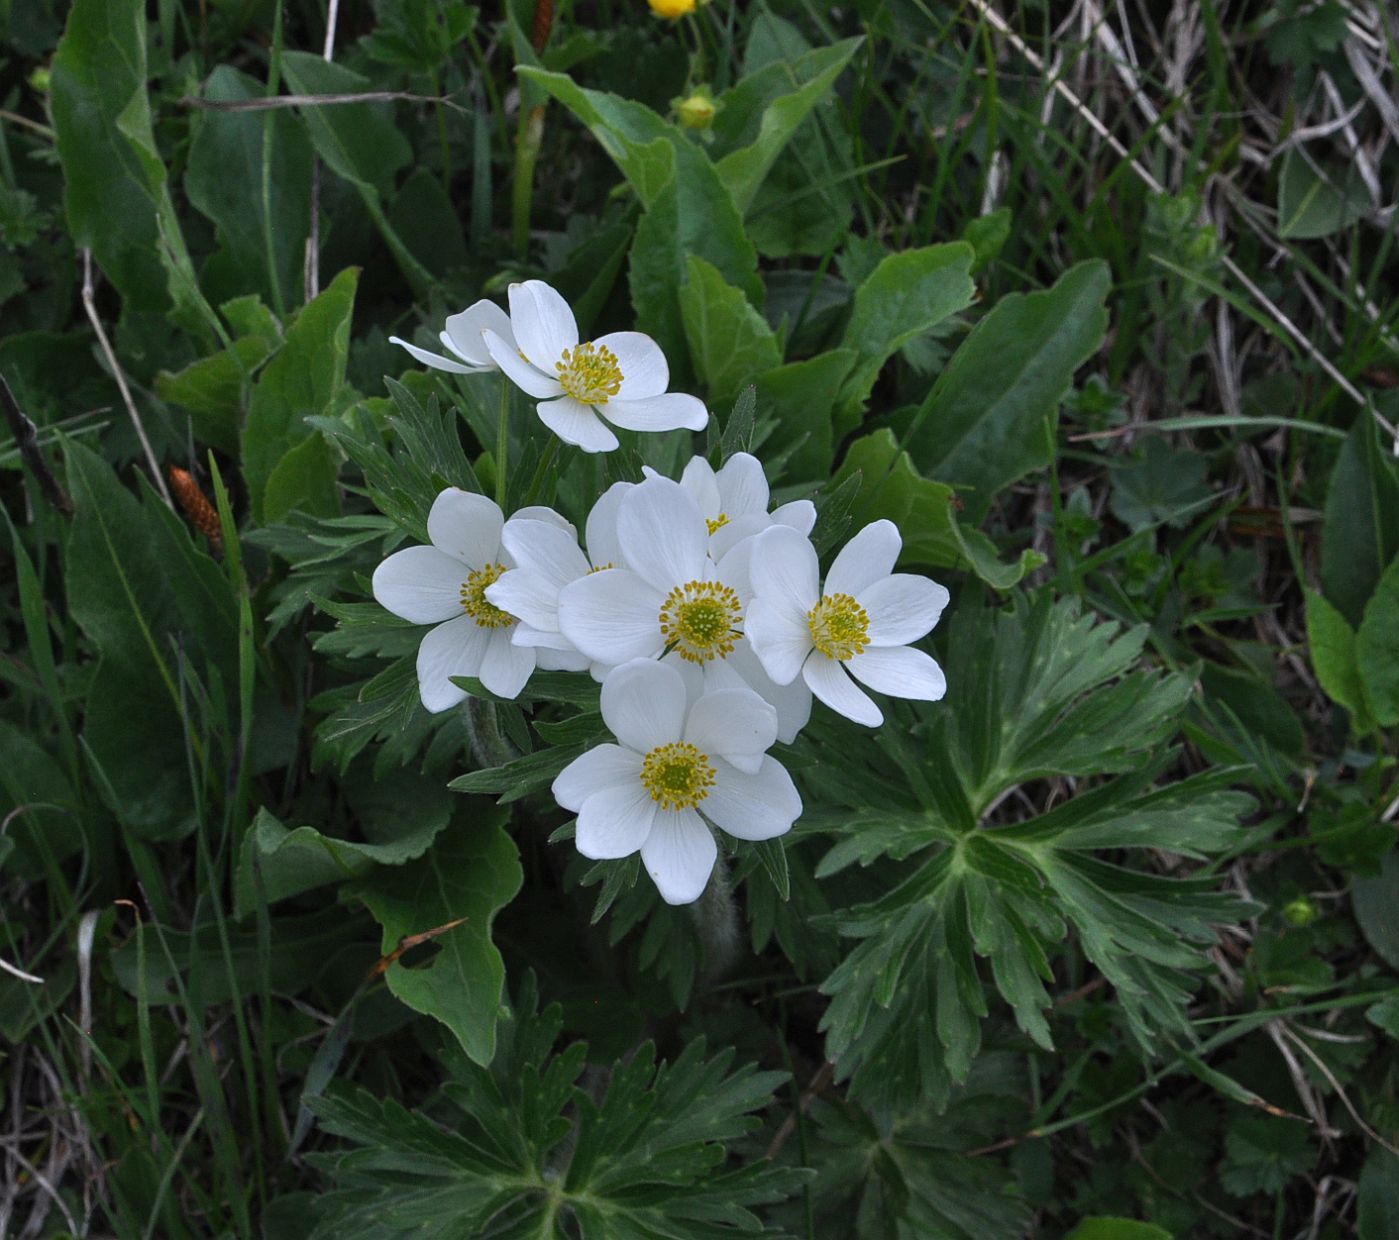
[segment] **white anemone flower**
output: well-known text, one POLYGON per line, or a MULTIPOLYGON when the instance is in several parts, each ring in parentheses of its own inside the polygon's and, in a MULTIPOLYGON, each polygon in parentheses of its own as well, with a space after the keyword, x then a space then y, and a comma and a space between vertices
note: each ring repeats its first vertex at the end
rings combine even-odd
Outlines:
POLYGON ((709 555, 709 529, 693 497, 677 482, 656 475, 628 490, 618 505, 617 538, 625 567, 585 575, 564 586, 558 596, 558 628, 577 650, 602 667, 616 666, 636 658, 679 660, 701 672, 706 692, 745 683, 778 710, 780 739, 789 744, 810 716, 810 694, 803 684, 777 685, 744 649, 742 628, 748 588, 746 573, 734 574, 734 554, 717 563, 709 555))
POLYGON ((693 396, 668 392, 669 366, 657 343, 641 332, 615 332, 581 344, 575 317, 563 297, 543 281, 531 280, 508 287, 512 338, 489 326, 481 335, 492 360, 515 385, 541 402, 536 406, 539 418, 565 442, 591 453, 611 451, 619 446, 615 434, 597 415, 624 429, 652 432, 680 429, 703 430, 709 421, 704 404, 693 396))
POLYGON ((901 549, 901 536, 892 521, 880 520, 864 527, 835 557, 822 591, 818 586, 819 569, 816 551, 807 538, 778 525, 756 537, 752 554, 753 597, 744 619, 747 636, 767 673, 777 684, 790 684, 800 676, 815 695, 834 710, 859 723, 877 727, 884 720, 881 710, 854 681, 891 696, 930 701, 940 700, 946 692, 946 679, 935 659, 908 644, 926 635, 936 624, 949 599, 947 589, 925 577, 892 572, 901 549))
MULTIPOLYGON (((371 578, 374 597, 389 611, 411 622, 435 625, 422 639, 416 661, 421 701, 430 713, 454 707, 469 695, 451 681, 452 676, 474 677, 495 695, 511 699, 519 693, 537 664, 535 649, 510 641, 518 618, 488 601, 485 590, 514 564, 500 543, 504 517, 495 502, 480 495, 449 487, 438 495, 426 522, 431 545, 414 545, 395 552, 379 565, 371 578)), ((540 517, 548 510, 534 509, 540 517)))
POLYGON ((640 658, 613 669, 602 684, 600 712, 619 743, 598 745, 566 766, 551 786, 559 805, 578 814, 575 840, 580 854, 590 859, 620 859, 638 851, 663 900, 671 904, 691 903, 704 892, 718 853, 709 822, 740 840, 767 840, 787 832, 802 810, 801 799, 787 771, 765 751, 775 742, 777 726, 775 710, 749 689, 727 689, 690 699, 680 672, 664 664, 640 658))
POLYGON ((514 336, 510 318, 503 309, 493 302, 483 299, 457 314, 448 317, 439 338, 453 357, 446 357, 430 352, 396 336, 389 338, 390 342, 403 347, 418 361, 432 368, 456 374, 474 374, 490 372, 499 369, 486 349, 482 334, 488 328, 514 348, 514 336))
POLYGON ((617 519, 621 498, 634 484, 618 481, 599 498, 589 514, 585 529, 586 551, 578 545, 576 528, 559 517, 556 521, 542 520, 523 509, 504 524, 501 542, 516 564, 485 589, 488 601, 519 618, 510 638, 516 645, 532 646, 540 652, 553 652, 557 664, 570 670, 584 670, 593 661, 578 652, 558 626, 559 592, 571 582, 597 572, 623 566, 624 562, 617 536, 617 519))
MULTIPOLYGON (((770 489, 761 464, 755 456, 741 452, 733 455, 716 471, 703 456, 693 456, 682 472, 679 485, 695 499, 710 533, 709 552, 717 562, 741 542, 776 524, 787 525, 808 536, 815 523, 817 512, 810 500, 798 500, 780 506, 769 513, 770 489)), ((661 476, 645 465, 643 471, 647 477, 661 476)))

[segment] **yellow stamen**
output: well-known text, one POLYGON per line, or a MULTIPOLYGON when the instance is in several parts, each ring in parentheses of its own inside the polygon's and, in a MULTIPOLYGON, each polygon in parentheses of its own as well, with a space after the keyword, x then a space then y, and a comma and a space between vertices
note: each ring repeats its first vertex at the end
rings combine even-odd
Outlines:
POLYGON ((706 523, 708 527, 708 531, 711 536, 716 533, 719 529, 729 524, 729 518, 727 514, 721 512, 715 519, 706 519, 706 523))
POLYGON ((605 404, 620 391, 623 377, 618 359, 612 351, 605 346, 596 346, 591 342, 585 342, 570 350, 564 350, 561 360, 555 364, 559 375, 559 380, 566 393, 582 403, 596 406, 605 404))
POLYGON ((604 564, 595 566, 588 570, 588 575, 612 569, 616 566, 611 561, 604 564))
POLYGON ((668 810, 692 809, 707 797, 715 779, 715 771, 707 756, 690 743, 677 742, 654 748, 647 753, 640 774, 640 780, 655 802, 668 810))
POLYGON ((838 593, 824 598, 806 614, 809 630, 816 649, 831 658, 844 661, 863 652, 869 642, 869 618, 867 612, 850 595, 838 593))
POLYGON ((507 571, 505 564, 495 563, 471 571, 461 587, 460 599, 463 610, 472 618, 479 627, 488 628, 506 627, 517 622, 516 617, 492 604, 485 596, 485 590, 507 571))
POLYGON ((687 661, 698 664, 729 656, 735 646, 742 610, 738 596, 732 588, 719 582, 692 581, 673 589, 662 605, 659 615, 660 628, 667 645, 672 647, 687 661))

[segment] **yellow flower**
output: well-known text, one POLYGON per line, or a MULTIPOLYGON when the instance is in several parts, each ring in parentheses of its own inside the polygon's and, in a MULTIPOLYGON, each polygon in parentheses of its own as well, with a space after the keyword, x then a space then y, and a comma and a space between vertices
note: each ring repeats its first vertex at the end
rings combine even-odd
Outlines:
POLYGON ((694 12, 697 6, 696 0, 648 0, 649 6, 655 15, 671 21, 675 21, 688 14, 694 12))

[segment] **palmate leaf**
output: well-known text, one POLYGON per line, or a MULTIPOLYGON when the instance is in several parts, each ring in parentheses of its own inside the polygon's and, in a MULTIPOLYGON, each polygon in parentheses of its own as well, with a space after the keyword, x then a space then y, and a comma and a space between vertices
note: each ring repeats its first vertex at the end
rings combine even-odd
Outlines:
POLYGON ((726 1146, 756 1126, 750 1113, 766 1105, 785 1074, 757 1071, 750 1063, 730 1072, 731 1049, 707 1058, 703 1041, 691 1043, 672 1063, 657 1063, 650 1043, 603 1074, 587 1068, 583 1043, 552 1053, 562 1022, 557 1005, 539 1015, 532 977, 525 982, 512 1019, 500 1023, 497 1053, 489 1068, 453 1056, 453 1074, 433 1109, 448 1127, 391 1101, 380 1102, 363 1093, 312 1101, 323 1128, 357 1146, 345 1153, 317 1156, 337 1184, 318 1204, 322 1221, 314 1236, 344 1240, 432 1235, 441 1239, 580 1236, 587 1240, 702 1240, 764 1230, 750 1208, 790 1197, 806 1173, 761 1163, 726 1169, 726 1146))
POLYGON ((823 1020, 829 1055, 863 1100, 881 1106, 920 1092, 942 1101, 966 1075, 979 1047, 987 974, 1025 1033, 1048 1049, 1052 953, 1071 931, 1088 960, 1114 988, 1117 1004, 1144 1047, 1161 1033, 1188 1029, 1183 1012, 1215 924, 1238 916, 1240 902, 1216 891, 1209 876, 1172 878, 1131 867, 1122 851, 1151 848, 1199 859, 1225 846, 1252 800, 1231 788, 1233 771, 1210 771, 1155 788, 1176 755, 1166 748, 1191 686, 1186 676, 1134 669, 1143 636, 1081 615, 1075 602, 1040 598, 997 614, 963 611, 954 622, 947 665, 956 678, 945 703, 922 711, 914 733, 934 759, 924 773, 924 803, 919 807, 865 809, 817 870, 821 876, 880 857, 913 858, 910 875, 884 896, 834 915, 840 933, 861 941, 821 986, 833 1000, 823 1020), (981 819, 1008 791, 1037 778, 1119 772, 1026 822, 989 827, 981 819))

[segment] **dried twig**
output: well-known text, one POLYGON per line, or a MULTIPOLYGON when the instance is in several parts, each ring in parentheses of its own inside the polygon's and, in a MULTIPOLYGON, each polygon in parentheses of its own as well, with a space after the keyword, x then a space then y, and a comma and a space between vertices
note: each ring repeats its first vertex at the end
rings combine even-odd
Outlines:
POLYGON ((63 515, 72 516, 74 509, 71 499, 54 475, 38 443, 37 427, 23 412, 6 380, 0 374, 0 405, 3 409, 5 419, 15 440, 23 462, 37 482, 45 498, 63 515))

